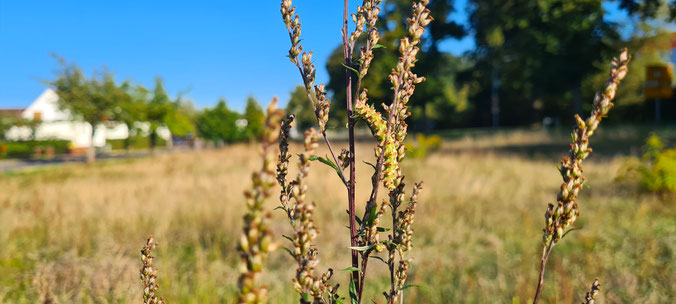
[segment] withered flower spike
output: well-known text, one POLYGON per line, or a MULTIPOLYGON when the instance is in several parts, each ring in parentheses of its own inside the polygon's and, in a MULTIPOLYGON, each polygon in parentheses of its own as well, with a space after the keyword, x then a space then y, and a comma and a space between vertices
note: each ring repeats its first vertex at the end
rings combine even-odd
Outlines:
POLYGON ((276 246, 272 240, 272 232, 269 226, 271 214, 263 211, 263 203, 270 195, 270 189, 274 186, 275 176, 276 152, 273 145, 280 135, 280 121, 284 115, 283 111, 276 108, 277 99, 275 98, 269 105, 263 131, 262 146, 262 168, 252 174, 252 188, 245 192, 246 202, 246 212, 243 219, 244 223, 243 233, 240 238, 238 248, 241 259, 238 283, 239 291, 237 297, 237 303, 259 303, 266 302, 268 297, 268 287, 260 285, 260 278, 263 266, 269 252, 274 250, 276 246))

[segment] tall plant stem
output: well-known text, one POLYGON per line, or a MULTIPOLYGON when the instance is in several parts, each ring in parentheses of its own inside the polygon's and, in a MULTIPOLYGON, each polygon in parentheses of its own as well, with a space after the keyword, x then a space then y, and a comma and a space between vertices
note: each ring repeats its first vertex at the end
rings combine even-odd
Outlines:
POLYGON ((538 283, 536 291, 533 302, 533 304, 535 304, 538 302, 541 295, 542 290, 544 281, 544 277, 547 261, 550 254, 553 248, 555 242, 551 241, 550 241, 548 245, 548 246, 543 249, 543 254, 541 259, 539 277, 538 283))
MULTIPOLYGON (((349 151, 349 169, 348 192, 350 239, 350 243, 352 247, 357 247, 357 236, 355 218, 355 141, 354 134, 355 118, 353 118, 352 97, 352 72, 347 68, 345 69, 346 77, 346 97, 348 121, 349 151)), ((348 14, 349 0, 344 0, 343 25, 342 31, 343 41, 343 47, 345 63, 346 67, 352 67, 352 54, 348 39, 348 14)), ((357 294, 361 295, 360 275, 358 270, 352 271, 352 279, 357 290, 357 294)), ((351 250, 352 268, 359 269, 359 256, 357 250, 351 250)), ((362 296, 359 296, 359 302, 362 296)))

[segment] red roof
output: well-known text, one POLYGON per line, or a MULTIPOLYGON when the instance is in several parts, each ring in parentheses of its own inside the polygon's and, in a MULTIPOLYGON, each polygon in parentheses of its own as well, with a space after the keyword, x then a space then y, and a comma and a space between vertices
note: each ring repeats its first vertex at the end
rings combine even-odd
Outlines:
POLYGON ((0 109, 0 115, 13 116, 21 116, 22 112, 23 114, 24 109, 0 109))

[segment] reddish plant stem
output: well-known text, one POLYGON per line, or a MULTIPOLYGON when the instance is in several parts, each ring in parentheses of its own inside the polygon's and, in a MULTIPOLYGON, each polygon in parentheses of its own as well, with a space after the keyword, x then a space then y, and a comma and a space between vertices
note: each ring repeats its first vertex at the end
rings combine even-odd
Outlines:
MULTIPOLYGON (((350 243, 352 247, 357 247, 357 235, 355 217, 355 186, 356 182, 355 177, 355 148, 354 133, 355 119, 353 118, 352 99, 352 71, 345 69, 346 77, 346 97, 348 121, 349 151, 349 166, 350 176, 348 182, 348 206, 350 234, 350 243)), ((343 41, 343 47, 345 63, 346 67, 352 67, 352 54, 348 39, 348 14, 349 0, 344 0, 343 25, 342 31, 343 41)), ((355 285, 359 303, 361 300, 360 270, 356 270, 352 272, 352 279, 355 285)), ((352 267, 359 269, 359 253, 355 250, 351 250, 352 267)))
POLYGON ((534 297, 533 304, 535 304, 538 302, 541 295, 542 290, 544 281, 544 277, 546 266, 547 261, 555 243, 551 240, 548 246, 547 246, 545 250, 543 250, 543 255, 541 259, 539 276, 538 283, 535 296, 534 297))

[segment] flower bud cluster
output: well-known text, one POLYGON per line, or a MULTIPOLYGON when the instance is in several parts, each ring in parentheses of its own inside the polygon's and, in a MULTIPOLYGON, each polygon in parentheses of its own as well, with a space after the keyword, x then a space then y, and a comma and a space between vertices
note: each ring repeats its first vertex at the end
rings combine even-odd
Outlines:
POLYGON ((239 287, 238 303, 259 303, 267 301, 267 287, 259 285, 262 268, 268 253, 277 246, 272 242, 272 232, 269 227, 271 214, 263 211, 263 204, 265 199, 270 196, 270 191, 275 182, 275 152, 270 146, 278 139, 280 132, 280 122, 284 112, 276 108, 276 98, 270 104, 267 110, 266 120, 263 131, 262 146, 262 154, 263 162, 261 170, 252 174, 253 188, 245 192, 247 212, 244 216, 244 226, 243 233, 240 239, 238 249, 242 260, 238 283, 239 287))
POLYGON ((595 298, 598 293, 599 293, 600 289, 600 284, 598 279, 596 279, 593 283, 589 292, 587 292, 585 296, 585 300, 582 304, 591 304, 595 303, 595 298))
POLYGON ((157 270, 154 269, 153 262, 154 257, 152 256, 151 252, 156 246, 154 239, 151 235, 141 251, 141 259, 143 265, 140 270, 140 279, 143 283, 144 287, 143 292, 143 296, 144 304, 164 304, 165 302, 157 294, 158 285, 157 284, 157 270))
POLYGON ((315 113, 318 121, 319 129, 319 133, 324 133, 326 129, 326 124, 329 118, 329 111, 331 103, 330 99, 326 97, 325 85, 323 84, 313 86, 315 87, 315 95, 317 102, 315 109, 315 113))
POLYGON ((352 15, 356 25, 356 30, 352 34, 350 38, 350 42, 352 45, 363 32, 363 28, 366 22, 368 22, 368 35, 366 45, 361 48, 361 53, 360 58, 361 62, 359 70, 359 78, 363 79, 366 75, 373 59, 373 49, 378 43, 380 36, 376 26, 380 10, 379 6, 382 0, 364 0, 362 6, 358 7, 357 15, 352 15))
POLYGON ((406 260, 399 260, 399 265, 395 273, 395 275, 397 282, 396 287, 398 291, 398 294, 401 293, 401 289, 405 286, 405 282, 407 278, 407 274, 406 273, 408 269, 410 263, 406 260))
POLYGON ((550 243, 554 244, 559 241, 566 231, 575 221, 579 214, 576 199, 586 180, 582 175, 583 169, 581 163, 593 151, 589 146, 589 138, 594 132, 603 118, 613 106, 612 100, 614 97, 619 83, 625 77, 630 58, 625 48, 618 57, 613 59, 609 77, 603 93, 597 93, 594 100, 592 113, 586 121, 575 114, 576 126, 572 134, 569 155, 562 160, 559 170, 563 180, 556 203, 548 205, 545 215, 545 225, 543 241, 546 247, 550 243))
POLYGON ((289 58, 294 64, 298 64, 297 58, 302 51, 302 46, 300 45, 301 25, 299 21, 299 16, 295 14, 295 7, 292 6, 292 0, 282 0, 281 9, 281 13, 285 24, 289 32, 292 44, 292 46, 289 52, 289 58))
POLYGON ((301 74, 308 97, 310 99, 318 121, 320 133, 324 133, 328 119, 329 110, 331 102, 326 93, 324 84, 315 85, 315 80, 316 68, 312 61, 313 52, 304 52, 301 43, 300 45, 301 25, 299 21, 299 16, 295 14, 295 7, 292 6, 292 0, 283 0, 281 6, 281 12, 290 37, 292 46, 289 51, 289 58, 298 68, 301 74), (312 96, 318 101, 316 105, 312 96), (299 54, 301 57, 300 63, 298 59, 299 54))
MULTIPOLYGON (((314 247, 313 242, 319 233, 315 225, 313 215, 317 204, 306 202, 307 186, 304 179, 309 175, 310 158, 317 147, 318 132, 314 129, 305 132, 304 152, 299 155, 298 174, 295 180, 288 184, 286 192, 282 192, 281 198, 286 199, 286 202, 282 201, 282 205, 294 230, 294 234, 292 238, 293 247, 290 251, 297 263, 296 276, 292 279, 295 290, 301 295, 301 302, 305 304, 304 294, 314 299, 313 303, 321 300, 328 292, 331 299, 335 297, 337 290, 328 283, 333 273, 332 269, 320 276, 313 275, 314 270, 318 262, 318 250, 314 247)), ((284 176, 279 175, 283 171, 278 170, 277 180, 279 184, 283 186, 287 184, 284 176)), ((282 150, 288 149, 288 143, 281 142, 283 135, 280 139, 280 148, 283 144, 286 148, 282 150)), ((280 156, 280 163, 283 158, 280 156)))
POLYGON ((289 196, 291 189, 290 185, 287 184, 286 179, 288 172, 288 166, 291 156, 289 153, 288 146, 289 134, 295 115, 289 114, 286 118, 281 121, 281 127, 279 139, 279 149, 280 153, 277 162, 277 173, 276 178, 281 187, 280 200, 283 209, 287 212, 288 208, 289 196))

